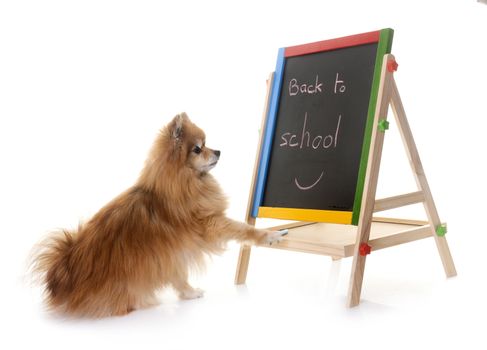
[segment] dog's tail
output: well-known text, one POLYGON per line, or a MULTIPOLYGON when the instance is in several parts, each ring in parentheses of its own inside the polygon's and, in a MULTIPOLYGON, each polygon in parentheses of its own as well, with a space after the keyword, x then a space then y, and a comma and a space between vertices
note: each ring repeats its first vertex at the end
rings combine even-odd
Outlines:
POLYGON ((46 238, 35 246, 32 251, 29 264, 31 276, 34 283, 40 284, 44 288, 47 305, 51 309, 61 306, 66 302, 65 297, 71 291, 72 285, 72 277, 69 272, 69 261, 75 242, 75 233, 65 230, 60 230, 49 234, 46 238))

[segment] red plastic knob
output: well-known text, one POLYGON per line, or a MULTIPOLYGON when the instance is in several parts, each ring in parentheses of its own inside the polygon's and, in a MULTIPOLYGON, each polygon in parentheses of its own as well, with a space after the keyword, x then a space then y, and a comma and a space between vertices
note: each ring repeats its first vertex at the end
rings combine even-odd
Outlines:
POLYGON ((370 246, 366 243, 361 243, 361 245, 359 247, 359 253, 361 256, 365 256, 369 254, 370 254, 371 250, 371 246, 370 246))
POLYGON ((397 71, 398 67, 398 63, 393 59, 392 59, 388 61, 387 66, 387 70, 392 73, 393 72, 397 71))

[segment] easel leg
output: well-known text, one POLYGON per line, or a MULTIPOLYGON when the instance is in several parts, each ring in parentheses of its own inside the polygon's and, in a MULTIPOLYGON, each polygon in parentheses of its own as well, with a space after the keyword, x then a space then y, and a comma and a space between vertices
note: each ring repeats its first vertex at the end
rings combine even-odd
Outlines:
POLYGON ((445 271, 446 277, 453 277, 457 275, 456 269, 449 248, 448 244, 445 237, 438 237, 435 232, 435 239, 438 251, 445 271))
MULTIPOLYGON (((253 203, 255 199, 254 197, 258 171, 260 160, 261 149, 262 147, 265 133, 264 132, 266 123, 270 97, 271 97, 271 90, 274 78, 274 72, 271 72, 267 81, 267 89, 264 109, 263 114, 257 155, 255 160, 253 174, 247 207, 246 219, 246 223, 255 227, 256 218, 251 215, 253 203)), ((244 284, 246 280, 251 250, 251 246, 242 244, 240 249, 235 278, 235 284, 244 284)))
POLYGON ((447 277, 457 276, 456 270, 445 236, 440 237, 436 233, 436 229, 441 223, 424 171, 419 155, 405 112, 395 81, 392 78, 391 89, 391 104, 396 120, 408 157, 412 169, 419 189, 424 193, 425 200, 424 205, 437 247, 447 277))
POLYGON ((348 307, 353 307, 357 306, 360 302, 360 298, 365 267, 366 257, 355 254, 352 266, 351 278, 349 287, 348 296, 348 307))
POLYGON ((251 250, 251 246, 247 245, 241 245, 237 266, 235 278, 235 284, 245 284, 246 280, 251 250))
POLYGON ((357 306, 360 302, 360 297, 364 273, 366 259, 366 255, 360 253, 360 245, 368 243, 371 229, 380 164, 381 157, 384 139, 384 132, 378 132, 378 124, 380 119, 386 121, 390 98, 390 84, 392 75, 387 70, 387 61, 394 56, 385 54, 383 62, 376 109, 375 113, 366 175, 360 215, 357 232, 357 238, 354 250, 354 255, 348 295, 348 306, 351 307, 357 306))

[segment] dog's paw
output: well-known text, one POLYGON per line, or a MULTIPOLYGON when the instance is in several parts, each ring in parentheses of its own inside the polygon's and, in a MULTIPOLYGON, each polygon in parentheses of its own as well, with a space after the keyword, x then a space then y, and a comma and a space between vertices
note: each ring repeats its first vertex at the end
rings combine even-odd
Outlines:
POLYGON ((281 231, 266 231, 265 238, 265 243, 270 245, 281 242, 283 239, 283 232, 281 231))
POLYGON ((204 290, 197 288, 192 288, 194 289, 187 290, 180 293, 179 295, 181 299, 189 300, 190 299, 195 299, 200 298, 204 296, 204 290))

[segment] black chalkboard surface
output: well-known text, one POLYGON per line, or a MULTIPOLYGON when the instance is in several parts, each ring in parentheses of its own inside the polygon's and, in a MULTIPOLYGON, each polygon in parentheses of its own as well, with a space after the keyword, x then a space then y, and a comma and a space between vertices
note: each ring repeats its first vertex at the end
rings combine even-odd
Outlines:
POLYGON ((281 56, 279 60, 271 98, 255 198, 258 203, 254 203, 254 215, 259 216, 357 224, 363 188, 371 130, 371 120, 374 114, 380 67, 383 55, 390 52, 393 31, 388 29, 381 31, 289 48, 280 51, 281 56))

